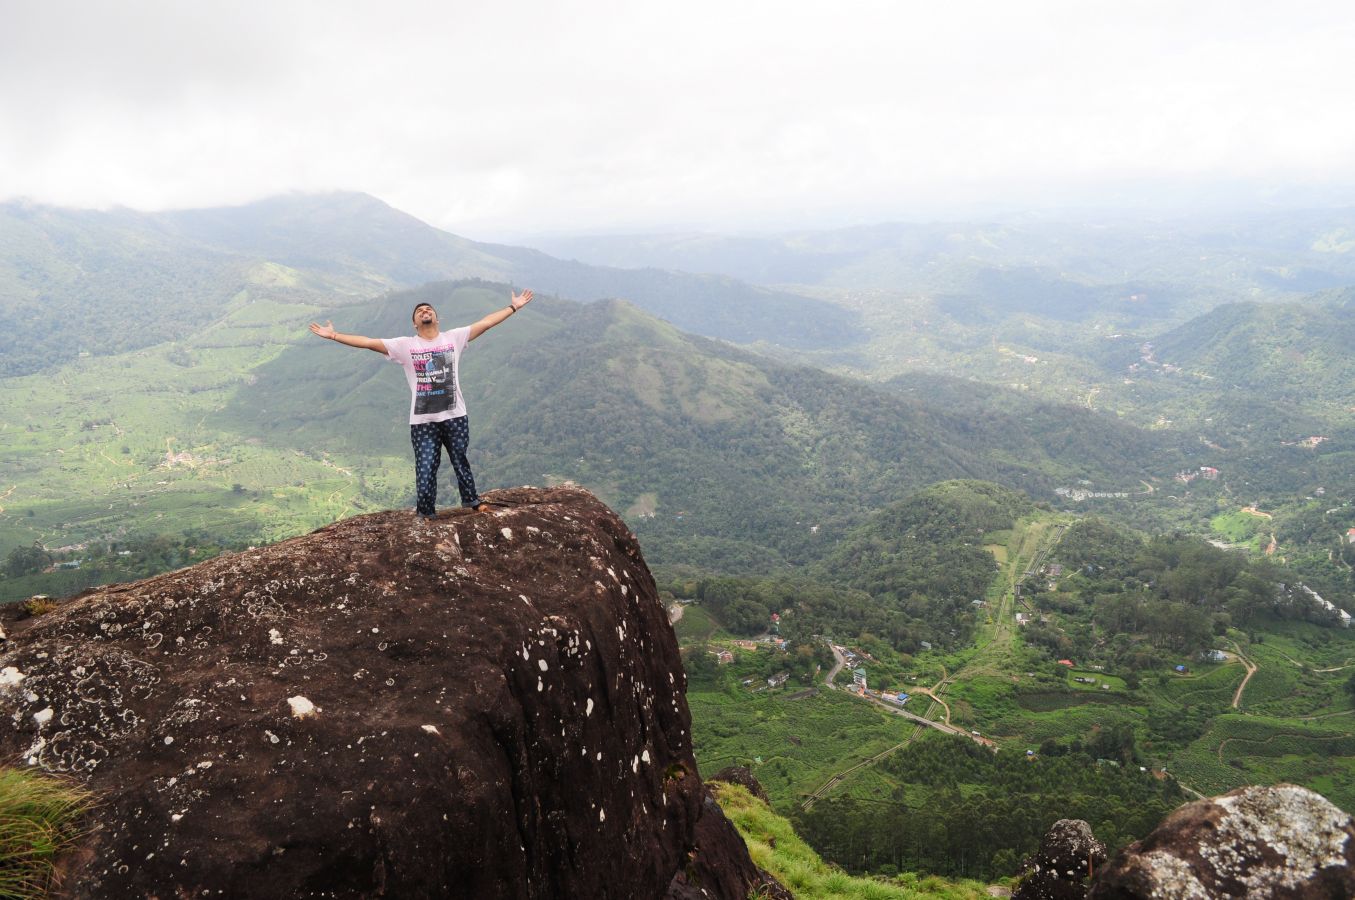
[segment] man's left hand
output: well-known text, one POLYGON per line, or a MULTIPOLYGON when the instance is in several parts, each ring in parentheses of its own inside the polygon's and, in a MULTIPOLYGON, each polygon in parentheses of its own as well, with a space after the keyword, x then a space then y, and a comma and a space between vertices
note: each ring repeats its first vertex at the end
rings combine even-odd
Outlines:
POLYGON ((511 305, 515 312, 519 310, 533 299, 533 291, 528 289, 520 294, 511 294, 511 305))

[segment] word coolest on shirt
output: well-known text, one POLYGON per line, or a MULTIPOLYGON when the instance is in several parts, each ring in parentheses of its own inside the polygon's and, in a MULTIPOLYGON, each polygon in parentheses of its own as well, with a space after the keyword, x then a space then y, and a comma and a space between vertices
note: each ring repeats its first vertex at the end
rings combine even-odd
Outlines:
POLYGON ((410 355, 416 378, 415 389, 417 393, 437 394, 452 389, 453 373, 449 351, 453 348, 436 348, 432 350, 412 352, 410 355))

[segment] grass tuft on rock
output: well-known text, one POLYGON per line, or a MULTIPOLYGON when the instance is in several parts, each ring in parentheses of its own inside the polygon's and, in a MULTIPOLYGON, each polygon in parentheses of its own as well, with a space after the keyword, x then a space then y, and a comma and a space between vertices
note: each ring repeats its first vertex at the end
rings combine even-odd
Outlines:
POLYGON ((80 835, 79 820, 94 802, 90 793, 63 781, 18 769, 0 766, 0 900, 26 900, 48 896, 57 855, 80 835))

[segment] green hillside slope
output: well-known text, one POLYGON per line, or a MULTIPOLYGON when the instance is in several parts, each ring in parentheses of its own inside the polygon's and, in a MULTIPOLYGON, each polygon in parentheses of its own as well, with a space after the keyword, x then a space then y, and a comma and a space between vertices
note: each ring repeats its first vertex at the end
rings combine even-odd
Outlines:
POLYGON ((719 277, 603 268, 557 259, 523 248, 478 243, 438 230, 365 194, 337 193, 277 197, 238 207, 157 213, 71 210, 17 203, 0 204, 0 376, 48 370, 78 352, 103 356, 182 337, 224 315, 232 299, 244 294, 276 301, 337 307, 390 290, 447 278, 481 278, 511 281, 582 300, 621 296, 689 330, 728 340, 751 341, 766 336, 787 347, 843 346, 860 339, 856 315, 827 302, 719 277))
MULTIPOLYGON (((629 515, 655 561, 700 560, 716 568, 761 572, 817 555, 834 528, 928 483, 958 476, 999 480, 1048 494, 1058 479, 1089 473, 1133 485, 1140 476, 1171 471, 1177 460, 1169 449, 1154 459, 1107 436, 1093 455, 1033 430, 1017 417, 960 414, 810 369, 789 366, 681 332, 625 303, 572 304, 547 299, 467 352, 465 377, 476 455, 496 484, 568 479, 587 485, 629 515)), ((404 453, 403 382, 380 359, 317 341, 301 343, 257 369, 217 420, 279 446, 323 448, 333 453, 394 455, 404 453)), ((349 310, 343 329, 370 334, 399 334, 415 301, 428 298, 445 310, 457 309, 473 286, 437 285, 349 310)), ((1067 417, 1093 433, 1102 424, 1070 410, 1067 417)), ((467 314, 443 311, 444 320, 470 320, 467 314)))
POLYGON ((713 792, 722 809, 743 838, 755 863, 770 873, 799 900, 964 900, 977 900, 991 896, 984 883, 908 874, 874 878, 851 876, 838 868, 824 863, 817 853, 800 838, 792 824, 740 786, 715 782, 713 792))

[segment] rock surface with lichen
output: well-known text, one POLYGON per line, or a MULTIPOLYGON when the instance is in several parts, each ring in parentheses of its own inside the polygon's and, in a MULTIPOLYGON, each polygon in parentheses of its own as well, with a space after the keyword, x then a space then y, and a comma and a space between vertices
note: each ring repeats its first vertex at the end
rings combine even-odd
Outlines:
POLYGON ((1075 819, 1062 819, 1055 822, 1042 839, 1039 850, 1023 863, 1020 883, 1012 896, 1014 900, 1080 900, 1086 896, 1088 881, 1106 860, 1106 848, 1094 835, 1089 823, 1075 819))
MULTIPOLYGON (((279 544, 222 557, 144 581, 92 590, 37 618, 8 623, 9 639, 0 646, 0 758, 75 777, 103 797, 82 843, 62 862, 64 896, 645 898, 662 896, 690 861, 700 819, 712 815, 694 762, 679 649, 634 537, 614 514, 584 490, 522 488, 491 495, 502 504, 492 513, 454 512, 425 524, 405 511, 352 518, 279 544)), ((708 896, 747 896, 738 878, 708 896)), ((748 857, 741 840, 719 852, 748 857)))
POLYGON ((1171 814, 1143 840, 1130 845, 1092 882, 1090 900, 1211 900, 1215 898, 1249 898, 1253 900, 1341 900, 1355 896, 1355 825, 1348 815, 1315 792, 1292 784, 1264 787, 1245 787, 1221 796, 1189 803, 1171 814))

